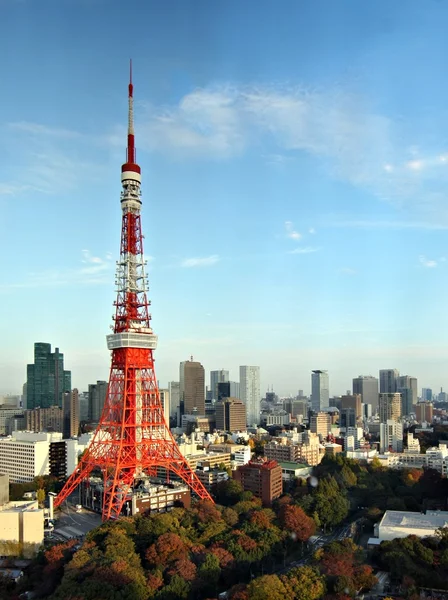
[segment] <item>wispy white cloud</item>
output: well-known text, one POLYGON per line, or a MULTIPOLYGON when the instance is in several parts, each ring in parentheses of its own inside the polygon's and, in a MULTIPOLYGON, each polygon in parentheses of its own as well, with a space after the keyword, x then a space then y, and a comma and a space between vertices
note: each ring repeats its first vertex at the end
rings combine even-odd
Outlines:
POLYGON ((86 285, 111 284, 111 276, 110 269, 112 264, 111 260, 107 255, 103 258, 92 255, 89 250, 81 250, 81 266, 63 269, 58 268, 37 272, 29 272, 25 280, 17 282, 5 282, 0 285, 0 290, 6 291, 13 289, 27 288, 58 287, 74 285, 86 285))
POLYGON ((0 183, 0 195, 13 196, 18 195, 21 193, 30 189, 30 186, 24 185, 8 184, 4 183, 0 183))
POLYGON ((288 252, 290 254, 306 254, 318 252, 321 249, 317 247, 308 246, 306 247, 301 247, 295 248, 295 249, 288 252))
POLYGON ((297 231, 294 228, 294 224, 290 221, 285 221, 285 225, 286 235, 289 239, 297 240, 301 239, 302 235, 297 231))
POLYGON ((38 123, 23 121, 20 122, 15 122, 9 123, 9 128, 15 130, 39 136, 46 136, 64 138, 68 139, 81 138, 82 134, 77 131, 61 128, 54 128, 38 123))
POLYGON ((185 268, 205 267, 215 265, 221 258, 217 255, 211 255, 207 257, 201 257, 189 258, 185 259, 181 262, 181 266, 185 268))
POLYGON ((343 267, 338 270, 338 273, 351 276, 356 274, 358 272, 354 269, 349 267, 343 267))
POLYGON ((436 260, 437 259, 429 259, 425 256, 420 254, 419 259, 419 264, 425 268, 433 268, 437 267, 440 262, 445 262, 445 257, 442 257, 436 260))
POLYGON ((311 90, 304 86, 239 86, 223 85, 197 89, 187 94, 176 104, 162 107, 146 106, 147 112, 143 143, 147 149, 174 156, 180 154, 187 157, 230 158, 245 152, 249 147, 259 149, 262 157, 275 164, 283 164, 303 152, 312 155, 324 164, 331 175, 367 190, 378 197, 399 204, 406 202, 434 217, 435 208, 445 207, 445 190, 448 183, 448 150, 442 137, 438 148, 421 149, 412 139, 414 128, 408 128, 405 122, 395 122, 386 115, 380 114, 369 108, 369 99, 355 95, 342 88, 311 90), (431 187, 423 195, 422 188, 429 182, 431 187), (262 152, 268 146, 270 152, 262 152))

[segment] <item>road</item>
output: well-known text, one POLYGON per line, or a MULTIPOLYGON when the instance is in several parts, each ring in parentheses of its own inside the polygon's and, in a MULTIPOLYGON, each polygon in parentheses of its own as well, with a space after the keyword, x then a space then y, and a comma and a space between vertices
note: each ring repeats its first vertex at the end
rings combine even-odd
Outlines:
POLYGON ((87 510, 83 508, 81 513, 76 512, 75 505, 68 502, 64 502, 60 511, 55 511, 55 528, 50 537, 62 542, 72 538, 82 538, 88 532, 101 524, 101 515, 87 510))

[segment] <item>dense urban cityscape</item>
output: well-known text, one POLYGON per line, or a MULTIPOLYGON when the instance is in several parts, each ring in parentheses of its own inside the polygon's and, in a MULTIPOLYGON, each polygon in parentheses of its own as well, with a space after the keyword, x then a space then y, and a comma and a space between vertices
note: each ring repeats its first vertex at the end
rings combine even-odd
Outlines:
MULTIPOLYGON (((329 105, 310 89, 230 85, 223 56, 233 52, 232 69, 248 60, 253 43, 270 38, 246 28, 236 47, 227 38, 246 11, 231 0, 227 4, 185 3, 168 0, 168 8, 151 1, 161 44, 169 33, 172 44, 182 40, 176 52, 158 65, 158 107, 133 91, 148 74, 130 60, 121 101, 105 67, 102 72, 108 105, 128 101, 114 132, 100 138, 64 127, 20 121, 8 123, 6 130, 61 140, 70 150, 80 141, 99 152, 125 144, 125 154, 109 155, 122 183, 115 204, 95 204, 96 192, 84 186, 85 210, 50 195, 77 180, 70 176, 71 160, 60 157, 51 176, 50 142, 30 148, 29 182, 0 184, 0 196, 49 196, 52 204, 41 201, 43 234, 36 222, 23 235, 38 254, 40 243, 50 245, 52 266, 65 257, 70 239, 94 232, 120 241, 118 254, 82 252, 82 268, 29 273, 25 283, 13 279, 0 288, 7 302, 3 356, 23 372, 22 388, 0 396, 0 600, 378 600, 448 600, 448 394, 445 390, 445 288, 436 288, 443 304, 414 305, 414 275, 391 258, 392 239, 384 252, 378 241, 380 291, 373 295, 367 250, 368 281, 346 285, 336 278, 358 275, 352 267, 333 264, 333 254, 356 261, 374 242, 361 240, 324 237, 331 250, 319 267, 295 271, 288 259, 317 254, 323 248, 301 243, 317 235, 313 224, 296 229, 292 220, 284 220, 283 242, 293 243, 275 265, 264 251, 270 244, 263 230, 263 253, 253 254, 247 225, 257 231, 279 213, 283 177, 289 164, 302 198, 288 207, 301 217, 313 202, 319 204, 318 186, 327 178, 342 216, 345 204, 358 211, 360 198, 348 199, 353 188, 393 205, 394 219, 401 218, 403 198, 411 199, 427 221, 375 221, 374 229, 430 232, 434 260, 420 253, 417 268, 441 271, 446 260, 434 239, 445 230, 440 199, 446 189, 430 180, 423 200, 424 177, 410 186, 411 177, 440 168, 448 159, 441 141, 433 157, 421 157, 419 146, 406 142, 405 158, 393 159, 391 148, 404 132, 392 134, 392 117, 359 113, 355 92, 334 94, 329 105), (196 314, 195 327, 212 314, 200 311, 235 296, 234 308, 240 319, 223 318, 222 327, 249 325, 259 332, 242 353, 210 354, 223 338, 201 345, 199 337, 186 338, 189 348, 170 348, 170 377, 160 382, 156 370, 159 336, 150 311, 153 275, 151 251, 166 242, 180 269, 209 267, 231 259, 217 254, 194 256, 195 236, 211 228, 223 251, 245 238, 235 253, 236 261, 264 260, 259 272, 244 266, 234 281, 235 268, 216 280, 173 274, 173 263, 160 267, 170 274, 154 316, 193 323, 196 300, 207 299, 196 314), (248 146, 271 148, 262 161, 276 170, 274 195, 261 206, 262 182, 251 209, 240 198, 233 207, 248 220, 237 224, 224 200, 184 200, 184 184, 190 176, 206 183, 205 168, 199 176, 188 162, 198 150, 218 162, 210 167, 221 186, 226 178, 218 160, 236 159, 233 181, 239 182, 244 170, 255 190, 262 168, 238 165, 248 146), (109 309, 93 286, 113 287, 113 277, 105 277, 115 257, 115 308, 104 350, 111 362, 108 380, 90 363, 92 334, 109 309), (283 394, 285 369, 276 376, 276 385, 261 386, 266 363, 273 374, 278 351, 304 353, 314 367, 293 394, 283 394), (157 180, 163 148, 168 149, 168 169, 161 178, 169 185, 185 170, 178 198, 142 198, 142 170, 157 180), (304 343, 276 337, 265 308, 283 314, 279 329, 294 330, 297 316, 312 323, 313 333, 304 343), (222 83, 188 92, 173 109, 174 86, 185 86, 181 47, 192 64, 193 81, 212 81, 219 64, 222 83), (346 392, 338 395, 342 374, 327 357, 340 353, 356 339, 353 352, 367 352, 362 362, 345 365, 346 392), (441 346, 430 351, 422 368, 415 352, 430 330, 441 346), (204 49, 219 44, 220 31, 227 37, 207 76, 199 74, 208 65, 204 49), (147 243, 144 233, 159 204, 169 206, 147 243), (266 344, 266 361, 243 365, 240 357, 266 344), (197 56, 187 56, 190 46, 203 43, 199 22, 214 33, 197 56), (357 364, 367 364, 371 351, 383 368, 358 372, 357 364), (174 251, 177 237, 193 254, 180 260, 174 251), (217 204, 216 216, 198 224, 200 211, 217 204), (30 316, 26 334, 21 330, 23 301, 30 316), (68 288, 62 308, 53 289, 68 288), (63 243, 54 243, 64 213, 63 243), (134 123, 135 113, 148 113, 146 123, 134 123), (136 155, 139 141, 152 160, 136 155), (319 325, 333 308, 334 315, 322 330, 319 325), (270 302, 257 311, 258 294, 270 302), (251 287, 259 278, 262 294, 251 287), (62 215, 50 216, 55 205, 62 215), (310 168, 318 156, 323 162, 310 168)), ((354 39, 359 25, 368 37, 371 25, 383 48, 386 12, 401 36, 404 18, 412 32, 444 22, 416 6, 405 16, 384 4, 384 14, 367 7, 356 13, 358 26, 347 25, 353 12, 332 13, 335 5, 322 0, 325 16, 310 12, 306 2, 284 2, 290 11, 271 12, 267 2, 251 3, 255 13, 276 36, 262 59, 277 74, 281 69, 285 41, 300 43, 288 15, 306 38, 312 72, 326 63, 309 52, 316 34, 303 23, 327 23, 317 36, 332 62, 334 49, 329 41, 338 21, 338 77, 352 79, 344 52, 344 27, 354 39)), ((124 24, 132 27, 113 58, 115 36, 98 34, 99 43, 108 43, 107 65, 121 64, 125 44, 144 62, 134 29, 143 26, 111 2, 107 12, 97 12, 102 0, 71 13, 75 29, 59 6, 35 14, 26 0, 6 12, 24 40, 22 22, 55 23, 55 41, 64 29, 75 34, 76 66, 82 65, 79 29, 90 30, 88 49, 104 19, 122 33, 124 24)), ((108 177, 85 153, 75 169, 104 188, 108 177)), ((82 126, 95 128, 102 118, 102 106, 90 106, 82 126)), ((71 48, 69 38, 54 42, 68 54, 54 57, 65 71, 71 48)), ((9 364, 1 365, 0 389, 10 390, 9 364)), ((13 230, 18 273, 26 259, 13 230)), ((102 96, 102 88, 88 86, 87 100, 102 96)), ((386 69, 396 54, 374 59, 386 69)), ((19 215, 33 221, 31 203, 19 215)), ((7 57, 16 40, 7 31, 7 57)), ((48 58, 47 39, 35 45, 48 58)), ((5 245, 10 256, 9 227, 4 227, 5 245)), ((17 108, 16 116, 31 110, 26 104, 17 108)), ((322 225, 331 215, 318 210, 322 225)), ((82 71, 90 74, 91 53, 82 71)), ((37 59, 21 57, 20 62, 37 64, 37 59)), ((364 220, 348 226, 365 230, 364 220)), ((164 54, 146 47, 147 56, 164 54)), ((420 271, 422 290, 430 289, 420 271)))

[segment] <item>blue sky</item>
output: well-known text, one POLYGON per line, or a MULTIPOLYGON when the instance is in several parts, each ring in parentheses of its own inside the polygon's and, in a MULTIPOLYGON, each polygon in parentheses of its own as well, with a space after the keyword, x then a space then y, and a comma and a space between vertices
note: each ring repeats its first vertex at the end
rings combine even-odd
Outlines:
POLYGON ((331 393, 340 394, 351 387, 351 377, 393 367, 419 378, 419 386, 448 387, 447 309, 448 149, 447 3, 435 0, 361 2, 353 0, 212 1, 0 0, 0 77, 2 82, 0 129, 0 239, 2 260, 1 305, 0 392, 19 392, 36 341, 49 341, 63 351, 75 385, 84 390, 89 382, 108 377, 109 356, 104 339, 111 324, 114 272, 120 237, 120 167, 124 159, 129 56, 134 60, 137 156, 143 172, 145 252, 150 258, 150 292, 154 328, 159 337, 156 366, 161 385, 178 377, 178 363, 192 355, 208 369, 228 368, 236 380, 240 363, 261 365, 263 391, 270 384, 281 394, 310 389, 310 369, 329 369, 331 393))

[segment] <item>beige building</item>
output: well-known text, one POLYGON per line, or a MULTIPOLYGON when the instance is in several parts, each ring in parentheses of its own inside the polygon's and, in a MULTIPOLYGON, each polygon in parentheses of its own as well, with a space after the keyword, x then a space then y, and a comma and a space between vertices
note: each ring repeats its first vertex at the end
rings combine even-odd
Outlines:
POLYGON ((246 430, 246 405, 237 398, 227 398, 224 400, 216 403, 215 407, 216 425, 216 429, 220 431, 230 431, 228 432, 242 431, 246 430))
POLYGON ((362 418, 362 399, 361 394, 354 394, 350 395, 345 395, 341 396, 341 410, 349 408, 353 408, 355 411, 355 415, 357 420, 362 418))
POLYGON ((190 414, 205 415, 205 373, 204 368, 200 362, 193 361, 193 356, 190 361, 185 361, 180 363, 180 401, 183 406, 183 414, 190 414))
POLYGON ((80 419, 79 414, 79 394, 76 388, 69 392, 65 392, 63 399, 63 437, 66 438, 76 437, 79 432, 79 423, 80 419))
POLYGON ((63 432, 63 409, 57 406, 53 406, 46 408, 38 408, 27 410, 25 412, 25 427, 27 431, 38 432, 48 431, 63 432))
POLYGON ((433 402, 420 402, 416 404, 416 418, 419 423, 427 422, 428 423, 432 423, 433 417, 433 402))
POLYGON ((27 558, 31 558, 38 550, 43 543, 44 535, 44 511, 38 507, 37 501, 14 501, 6 504, 0 507, 0 556, 18 556, 22 554, 27 558))
POLYGON ((318 413, 310 417, 310 431, 324 438, 327 436, 331 429, 331 420, 330 415, 326 412, 318 412, 318 413))
POLYGON ((379 393, 379 419, 381 423, 385 423, 389 420, 397 421, 401 416, 401 393, 379 393))
POLYGON ((269 459, 275 460, 279 462, 292 462, 303 463, 314 466, 320 463, 324 454, 324 451, 320 444, 319 436, 315 433, 306 432, 301 435, 301 441, 294 441, 284 437, 277 438, 264 446, 264 450, 265 456, 269 459))

